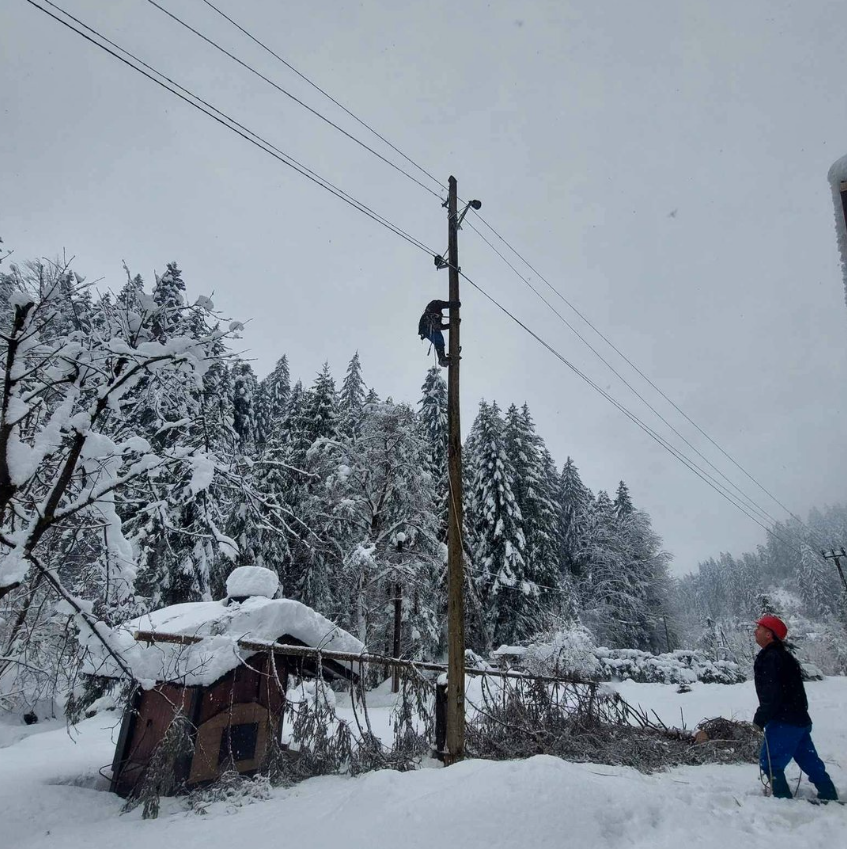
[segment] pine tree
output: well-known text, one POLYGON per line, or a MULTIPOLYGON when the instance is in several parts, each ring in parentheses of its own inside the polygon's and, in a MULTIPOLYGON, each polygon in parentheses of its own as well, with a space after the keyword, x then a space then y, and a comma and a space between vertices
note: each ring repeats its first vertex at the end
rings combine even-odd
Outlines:
POLYGON ((233 428, 238 436, 242 453, 252 453, 256 428, 255 417, 255 399, 257 388, 257 384, 254 372, 250 364, 242 360, 237 360, 232 368, 232 390, 233 428))
POLYGON ((577 468, 572 459, 568 457, 562 470, 556 499, 559 513, 558 522, 558 542, 560 549, 560 566, 563 576, 570 576, 577 584, 583 579, 585 570, 583 554, 587 517, 592 506, 593 498, 588 488, 583 484, 577 468))
POLYGON ((625 640, 628 646, 651 651, 656 653, 667 648, 666 623, 669 611, 670 582, 667 570, 669 555, 662 550, 662 541, 653 530, 648 514, 631 508, 616 517, 621 550, 623 556, 622 567, 623 603, 628 611, 626 627, 621 630, 619 639, 625 640))
POLYGON ((332 450, 332 443, 324 445, 321 440, 336 440, 338 418, 337 401, 334 383, 326 363, 310 390, 304 390, 301 383, 297 382, 291 392, 286 419, 278 444, 266 459, 270 461, 284 464, 284 482, 276 502, 285 515, 292 517, 287 536, 288 563, 284 578, 287 594, 325 613, 329 612, 331 600, 329 579, 335 542, 324 534, 326 506, 324 482, 318 471, 324 461, 323 454, 332 450))
POLYGON ((588 579, 588 591, 585 598, 586 618, 599 640, 612 647, 660 651, 668 645, 667 624, 670 585, 667 570, 669 556, 661 549, 661 540, 652 529, 649 518, 645 513, 635 510, 617 512, 607 494, 601 491, 594 503, 587 525, 585 556, 588 579))
POLYGON ((757 598, 757 605, 759 609, 757 617, 765 615, 773 615, 779 617, 783 615, 777 602, 770 593, 760 592, 757 598))
POLYGON ((525 558, 525 574, 527 583, 533 587, 536 600, 535 610, 530 613, 536 621, 536 629, 540 629, 542 613, 559 614, 569 611, 569 593, 566 586, 560 586, 559 552, 557 542, 558 518, 555 500, 557 479, 551 458, 536 430, 528 407, 525 403, 520 411, 512 404, 507 412, 505 423, 505 447, 515 472, 514 495, 523 519, 523 529, 526 541, 525 558))
POLYGON ((320 439, 334 438, 337 434, 338 418, 338 404, 334 380, 330 373, 328 363, 325 363, 321 371, 317 376, 313 385, 306 399, 305 419, 306 435, 309 439, 311 444, 320 439))
POLYGON ((289 367, 287 358, 284 354, 277 362, 272 372, 263 380, 259 384, 255 402, 256 443, 259 448, 264 447, 280 429, 286 413, 289 398, 291 393, 289 367))
POLYGON ((614 503, 614 511, 617 518, 620 519, 632 514, 634 509, 629 493, 628 489, 624 481, 620 481, 618 486, 614 503))
POLYGON ((361 421, 366 395, 364 382, 362 378, 361 368, 358 351, 356 352, 350 361, 338 398, 339 424, 339 431, 347 435, 352 435, 358 432, 361 421))
POLYGON ((485 609, 489 628, 488 639, 498 644, 518 641, 534 631, 537 624, 533 617, 537 594, 526 579, 525 548, 526 544, 523 528, 523 518, 514 496, 515 470, 506 452, 503 422, 496 403, 489 405, 482 401, 472 429, 475 438, 469 440, 472 450, 469 465, 472 477, 467 505, 467 516, 477 583, 485 609))
POLYGON ((160 341, 183 333, 183 320, 182 309, 186 304, 186 287, 182 277, 182 273, 175 261, 167 264, 165 273, 161 277, 157 275, 152 297, 158 309, 153 325, 153 335, 160 341))
POLYGON ((447 388, 439 367, 431 367, 428 372, 423 385, 417 420, 418 429, 423 441, 424 466, 432 478, 432 494, 434 509, 439 518, 441 540, 446 540, 447 532, 448 510, 447 449, 448 440, 447 417, 447 388))
POLYGON ((302 518, 313 501, 310 495, 310 477, 307 455, 312 443, 307 408, 309 394, 298 380, 289 392, 284 413, 253 464, 252 476, 258 500, 257 511, 260 520, 244 523, 237 537, 241 549, 250 555, 252 562, 273 570, 278 574, 286 596, 309 603, 317 609, 327 611, 321 605, 324 600, 313 594, 305 599, 303 575, 314 558, 317 541, 313 528, 302 518))
POLYGON ((140 320, 142 314, 146 311, 144 306, 150 307, 149 298, 145 292, 143 279, 140 274, 132 277, 127 268, 127 281, 118 293, 116 300, 116 304, 119 308, 128 310, 138 315, 140 320))

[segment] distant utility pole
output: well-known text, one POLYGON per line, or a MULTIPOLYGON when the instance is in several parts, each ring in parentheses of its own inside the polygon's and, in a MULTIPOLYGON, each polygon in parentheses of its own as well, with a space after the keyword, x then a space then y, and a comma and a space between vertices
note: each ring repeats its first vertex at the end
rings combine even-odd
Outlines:
POLYGON ((847 552, 843 546, 838 550, 833 549, 828 551, 822 549, 821 553, 824 558, 828 560, 833 560, 838 571, 844 589, 847 593, 847 579, 841 566, 840 559, 843 557, 847 557, 847 552))

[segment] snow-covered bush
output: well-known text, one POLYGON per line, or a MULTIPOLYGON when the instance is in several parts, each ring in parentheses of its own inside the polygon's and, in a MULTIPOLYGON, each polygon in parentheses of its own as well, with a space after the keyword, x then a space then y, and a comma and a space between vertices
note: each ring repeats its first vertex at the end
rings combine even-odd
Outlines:
POLYGON ((602 677, 609 679, 629 680, 644 683, 687 684, 697 682, 730 684, 744 682, 747 677, 738 665, 729 661, 710 661, 700 653, 688 650, 680 650, 659 655, 654 655, 633 649, 610 649, 602 647, 596 649, 596 656, 602 671, 602 677))
POLYGON ((712 661, 701 652, 682 650, 656 655, 636 649, 613 649, 595 646, 590 631, 582 625, 574 623, 554 630, 536 640, 527 647, 501 647, 491 656, 511 659, 514 667, 534 675, 595 680, 631 680, 643 683, 688 684, 696 682, 730 684, 744 682, 749 675, 737 664, 725 660, 712 661))
POLYGON ((592 635, 585 626, 575 623, 568 626, 557 629, 527 647, 523 655, 523 666, 529 672, 537 675, 571 677, 583 679, 595 679, 601 674, 601 665, 598 659, 592 635))

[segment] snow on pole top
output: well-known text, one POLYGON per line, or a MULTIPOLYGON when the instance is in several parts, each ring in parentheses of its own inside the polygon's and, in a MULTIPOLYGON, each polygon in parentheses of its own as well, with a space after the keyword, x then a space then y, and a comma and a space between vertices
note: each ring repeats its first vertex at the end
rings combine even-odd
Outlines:
POLYGON ((837 239, 841 262, 842 273, 845 289, 845 298, 847 298, 847 156, 844 156, 833 164, 828 173, 828 178, 832 189, 837 239))
POLYGON ((277 574, 267 568, 256 566, 241 566, 234 569, 227 578, 226 584, 227 596, 231 598, 242 598, 258 596, 272 599, 280 588, 280 583, 277 574))

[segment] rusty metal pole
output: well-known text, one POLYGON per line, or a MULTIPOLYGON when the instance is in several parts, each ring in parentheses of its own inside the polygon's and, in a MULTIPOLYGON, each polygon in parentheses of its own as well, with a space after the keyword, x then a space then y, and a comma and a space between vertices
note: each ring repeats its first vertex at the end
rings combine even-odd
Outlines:
MULTIPOLYGON (((400 569, 405 539, 405 533, 401 532, 396 535, 396 547, 398 558, 398 564, 393 584, 394 622, 393 647, 393 656, 399 660, 401 656, 402 608, 402 584, 400 578, 400 569)), ((398 693, 400 681, 400 666, 394 665, 392 672, 392 693, 398 693)))
MULTIPOLYGON (((451 306, 450 311, 447 418, 448 422, 448 471, 449 493, 448 522, 448 658, 447 723, 445 763, 449 765, 464 758, 465 731, 465 631, 463 590, 464 586, 462 536, 463 517, 459 379, 460 375, 460 318, 458 306, 451 306)), ((449 179, 448 213, 449 301, 459 302, 459 279, 457 181, 452 175, 449 179)))

